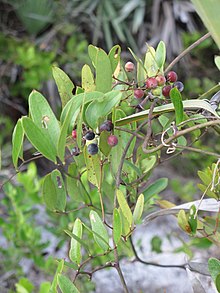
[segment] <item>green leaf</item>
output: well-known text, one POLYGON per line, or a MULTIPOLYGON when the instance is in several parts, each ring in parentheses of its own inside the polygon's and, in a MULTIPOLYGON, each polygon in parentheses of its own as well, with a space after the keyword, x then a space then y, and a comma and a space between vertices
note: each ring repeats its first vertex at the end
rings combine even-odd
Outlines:
POLYGON ((120 61, 121 47, 118 45, 114 45, 116 46, 112 47, 108 55, 111 65, 112 71, 112 73, 113 75, 120 61))
POLYGON ((163 69, 166 58, 166 47, 164 42, 162 41, 160 41, 156 49, 155 58, 157 65, 161 72, 163 73, 163 69))
POLYGON ((170 92, 170 97, 172 102, 174 106, 176 119, 176 123, 177 125, 183 121, 183 115, 184 113, 183 108, 182 97, 178 89, 174 87, 170 92))
POLYGON ((90 92, 95 91, 95 87, 96 88, 93 74, 89 66, 90 65, 85 64, 82 69, 82 88, 83 88, 85 92, 90 92))
POLYGON ((177 221, 180 228, 184 231, 188 233, 191 233, 191 228, 188 221, 186 214, 184 210, 180 210, 177 217, 177 221))
POLYGON ((33 146, 44 156, 48 159, 56 163, 56 149, 52 143, 49 137, 48 137, 46 129, 40 128, 29 118, 27 117, 23 117, 22 120, 22 125, 26 136, 33 146))
MULTIPOLYGON (((183 103, 183 108, 187 110, 197 110, 202 109, 207 111, 213 114, 215 117, 220 118, 216 111, 214 111, 210 104, 207 101, 203 100, 197 100, 193 99, 195 100, 184 100, 183 103)), ((121 126, 135 121, 139 121, 145 119, 147 119, 149 113, 149 109, 144 111, 143 111, 126 117, 119 120, 116 120, 115 124, 117 125, 115 126, 121 126)), ((158 116, 158 115, 174 111, 174 107, 173 103, 169 104, 168 104, 160 106, 154 108, 153 112, 153 116, 158 116)))
POLYGON ((115 245, 117 245, 120 240, 122 233, 122 223, 121 219, 120 214, 117 208, 114 208, 113 215, 113 237, 115 245))
POLYGON ((133 214, 133 220, 135 224, 139 221, 142 215, 144 206, 144 196, 145 195, 141 194, 139 196, 136 204, 135 207, 133 214))
POLYGON ((217 276, 215 281, 216 287, 219 293, 220 291, 220 272, 217 276))
POLYGON ((152 47, 147 45, 148 49, 145 56, 144 67, 146 68, 148 77, 155 77, 158 72, 159 68, 156 61, 155 56, 155 49, 152 47))
MULTIPOLYGON (((85 241, 84 241, 79 237, 68 230, 64 230, 64 232, 68 235, 74 240, 76 241, 84 247, 88 252, 89 254, 90 252, 89 247, 85 241)), ((81 224, 82 226, 82 221, 81 224)))
POLYGON ((60 133, 60 127, 59 123, 54 114, 49 104, 43 95, 36 91, 32 91, 32 92, 29 97, 29 108, 32 120, 39 128, 43 129, 46 134, 54 146, 54 148, 57 148, 57 145, 60 133))
POLYGON ((220 71, 220 56, 215 56, 215 59, 214 57, 215 64, 220 71))
POLYGON ((94 67, 96 67, 97 59, 98 52, 98 48, 96 46, 90 45, 88 47, 88 53, 94 67))
POLYGON ((121 192, 123 191, 117 190, 116 193, 118 202, 121 209, 122 213, 127 220, 129 224, 130 228, 132 226, 133 218, 131 210, 125 198, 123 193, 121 192))
POLYGON ((109 237, 106 229, 101 219, 98 214, 94 211, 90 211, 90 219, 92 230, 92 231, 96 233, 95 235, 93 232, 93 235, 94 239, 99 246, 101 248, 105 251, 108 250, 109 246, 108 244, 109 242, 109 237), (105 241, 103 241, 99 236, 98 238, 96 234, 100 235, 105 241))
POLYGON ((62 109, 66 104, 70 99, 71 99, 73 95, 72 92, 74 88, 74 85, 68 76, 64 71, 57 67, 53 66, 52 69, 52 73, 55 80, 56 84, 58 88, 58 92, 59 92, 62 104, 62 109))
POLYGON ((139 63, 139 65, 146 73, 147 76, 147 70, 144 65, 141 59, 137 57, 135 53, 129 48, 128 48, 130 52, 136 61, 138 65, 139 63))
POLYGON ((58 265, 53 281, 49 292, 52 293, 57 293, 57 283, 58 279, 57 281, 58 274, 62 272, 64 267, 64 260, 61 260, 58 265))
POLYGON ((58 144, 58 156, 63 163, 65 155, 66 139, 68 132, 69 125, 71 121, 71 118, 72 120, 74 115, 75 120, 79 112, 79 108, 78 110, 74 112, 75 108, 74 105, 75 107, 74 103, 72 103, 69 108, 63 124, 61 130, 59 139, 58 144))
POLYGON ((90 155, 87 151, 87 147, 85 146, 83 150, 85 160, 87 171, 88 181, 92 183, 94 185, 98 187, 101 185, 101 167, 100 159, 98 154, 94 155, 90 155))
POLYGON ((14 166, 17 170, 18 158, 21 157, 22 159, 23 155, 22 147, 23 143, 24 133, 22 125, 22 123, 21 119, 19 119, 14 129, 12 136, 12 158, 14 166))
MULTIPOLYGON (((79 242, 73 238, 71 238, 71 241, 69 253, 69 257, 72 262, 77 262, 75 263, 80 264, 82 257, 81 250, 81 246, 79 242)), ((82 237, 82 224, 80 220, 80 219, 77 218, 75 222, 73 227, 72 234, 77 236, 77 237, 81 239, 82 237)))
POLYGON ((139 61, 137 64, 137 78, 138 86, 141 87, 142 87, 144 83, 146 80, 147 75, 145 70, 144 69, 142 65, 141 66, 139 61))
POLYGON ((189 211, 189 215, 188 220, 191 230, 192 234, 195 234, 197 230, 197 216, 195 217, 196 212, 196 208, 195 205, 192 205, 192 206, 189 211))
POLYGON ((62 293, 80 293, 76 287, 75 286, 70 279, 63 275, 59 274, 58 275, 58 284, 60 288, 62 293))
POLYGON ((143 193, 144 195, 145 202, 147 202, 152 196, 156 195, 162 191, 167 187, 168 183, 168 179, 166 178, 161 178, 155 181, 150 185, 147 188, 143 193))
POLYGON ((215 258, 210 258, 208 261, 208 268, 214 282, 216 282, 216 279, 217 277, 220 273, 220 260, 219 260, 215 258))
POLYGON ((88 124, 94 129, 98 126, 98 119, 101 117, 107 116, 112 110, 120 101, 122 96, 122 93, 119 91, 113 91, 104 95, 104 97, 100 99, 95 100, 91 103, 89 105, 86 110, 86 113, 85 113, 88 124))
POLYGON ((107 158, 111 150, 112 149, 110 145, 106 143, 108 138, 110 135, 111 134, 107 131, 102 131, 100 135, 99 146, 100 151, 101 151, 107 158))
POLYGON ((193 5, 194 4, 196 11, 199 15, 207 28, 210 32, 220 50, 220 34, 219 29, 220 25, 219 10, 219 0, 212 0, 210 4, 210 1, 192 0, 193 5))
POLYGON ((122 228, 122 235, 125 236, 129 235, 129 234, 131 230, 131 226, 128 221, 127 219, 122 212, 121 208, 118 209, 120 215, 122 228))
POLYGON ((46 205, 48 209, 53 210, 58 210, 63 211, 65 210, 66 202, 66 194, 63 180, 60 171, 56 170, 54 170, 54 171, 46 176, 45 177, 43 183, 43 197, 46 205))
POLYGON ((110 91, 111 91, 112 85, 112 69, 110 61, 108 56, 105 51, 99 48, 98 49, 97 55, 96 70, 96 90, 100 92, 106 93, 110 91))
POLYGON ((51 172, 51 179, 55 187, 56 196, 57 198, 56 205, 56 209, 61 211, 65 211, 66 203, 66 194, 65 185, 62 176, 61 172, 58 170, 56 169, 51 172))
POLYGON ((45 282, 41 283, 39 291, 39 293, 49 293, 51 285, 51 283, 49 282, 45 282))

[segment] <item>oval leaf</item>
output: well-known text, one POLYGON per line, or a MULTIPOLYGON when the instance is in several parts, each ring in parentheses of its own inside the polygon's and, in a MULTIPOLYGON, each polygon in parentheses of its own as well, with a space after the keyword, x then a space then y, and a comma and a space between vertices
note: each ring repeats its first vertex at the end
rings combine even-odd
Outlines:
POLYGON ((161 178, 157 180, 147 187, 143 193, 144 194, 145 202, 147 202, 152 196, 156 195, 162 191, 167 187, 168 183, 168 179, 166 178, 161 178))
POLYGON ((86 92, 90 92, 95 91, 95 83, 93 74, 89 66, 90 65, 85 64, 82 69, 82 87, 85 91, 86 92))
POLYGON ((71 99, 73 95, 72 92, 74 88, 74 85, 68 76, 64 71, 59 68, 55 66, 53 66, 52 69, 52 73, 58 89, 58 93, 59 92, 62 104, 62 109, 66 104, 70 99, 71 99))
POLYGON ((101 219, 98 214, 94 211, 91 211, 90 214, 90 220, 92 229, 96 234, 92 233, 94 234, 93 235, 94 239, 101 249, 102 248, 105 252, 109 247, 108 245, 109 241, 109 237, 106 229, 101 219), (100 236, 106 241, 104 241, 99 237, 96 236, 98 235, 95 234, 101 235, 100 236))
POLYGON ((22 125, 26 136, 33 146, 44 156, 48 159, 54 162, 56 162, 56 149, 52 143, 48 136, 47 130, 39 127, 35 125, 35 124, 31 119, 27 117, 23 117, 22 120, 22 125))
MULTIPOLYGON (((80 264, 82 257, 81 250, 81 246, 79 242, 73 238, 71 238, 70 248, 69 253, 69 257, 72 262, 77 262, 75 263, 80 264)), ((75 235, 79 238, 81 239, 82 237, 82 224, 79 218, 78 220, 78 217, 74 223, 74 224, 72 232, 75 235)))
POLYGON ((36 91, 32 91, 32 92, 29 97, 29 111, 30 109, 31 118, 36 125, 40 128, 46 129, 45 130, 45 132, 50 139, 51 142, 54 146, 54 148, 57 148, 57 145, 60 133, 60 127, 59 123, 54 114, 49 104, 43 95, 36 91))
POLYGON ((24 133, 22 125, 21 119, 19 119, 14 129, 12 136, 12 157, 13 163, 16 169, 17 169, 18 159, 20 156, 22 159, 22 149, 24 133))
POLYGON ((176 123, 177 125, 183 121, 183 117, 184 113, 183 108, 182 97, 178 89, 174 87, 170 92, 170 97, 172 102, 174 106, 176 119, 176 123))
POLYGON ((112 83, 112 69, 110 61, 108 56, 105 51, 99 48, 98 49, 97 55, 96 70, 96 90, 105 93, 111 91, 112 83))
POLYGON ((125 198, 123 193, 121 192, 123 191, 117 190, 116 193, 118 202, 121 209, 122 213, 127 220, 129 224, 130 228, 132 225, 133 218, 131 210, 125 198))
POLYGON ((113 212, 113 237, 115 245, 117 245, 120 240, 122 233, 122 224, 120 214, 117 208, 115 208, 113 212))
POLYGON ((58 278, 58 284, 60 288, 62 293, 80 293, 73 283, 72 283, 70 279, 63 275, 59 274, 58 275, 57 280, 58 278))
POLYGON ((142 215, 144 206, 144 196, 145 195, 141 194, 139 196, 136 204, 135 207, 133 214, 133 220, 135 224, 139 221, 142 215))

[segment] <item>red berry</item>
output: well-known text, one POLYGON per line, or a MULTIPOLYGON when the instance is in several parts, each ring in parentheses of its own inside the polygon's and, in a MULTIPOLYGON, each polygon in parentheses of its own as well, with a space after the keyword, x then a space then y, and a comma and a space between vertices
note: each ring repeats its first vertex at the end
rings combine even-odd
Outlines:
POLYGON ((166 83, 166 79, 163 75, 160 75, 156 76, 156 79, 158 83, 158 86, 161 86, 165 84, 166 83))
POLYGON ((77 132, 78 131, 74 130, 72 132, 72 138, 75 139, 77 138, 77 132))
POLYGON ((134 97, 137 99, 141 99, 144 95, 144 91, 140 89, 135 89, 134 92, 134 97))
POLYGON ((169 94, 172 87, 171 85, 167 85, 162 88, 162 92, 163 96, 168 97, 169 97, 169 94))
POLYGON ((147 79, 146 84, 147 88, 150 89, 156 88, 158 86, 158 82, 156 78, 155 77, 151 77, 147 79))
POLYGON ((176 72, 173 71, 169 71, 171 72, 168 72, 167 76, 167 80, 170 82, 172 82, 172 83, 177 81, 178 76, 177 76, 176 72))
POLYGON ((133 72, 135 68, 135 67, 134 63, 130 62, 127 62, 125 65, 125 71, 128 72, 133 72))
POLYGON ((117 136, 113 135, 110 135, 107 140, 107 143, 111 146, 113 147, 117 145, 118 144, 118 140, 117 136))

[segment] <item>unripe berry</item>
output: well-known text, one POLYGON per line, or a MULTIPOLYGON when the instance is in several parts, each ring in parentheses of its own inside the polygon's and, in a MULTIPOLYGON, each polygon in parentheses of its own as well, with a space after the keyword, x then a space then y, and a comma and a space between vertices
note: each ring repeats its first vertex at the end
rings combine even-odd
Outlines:
POLYGON ((180 91, 178 92, 182 92, 184 90, 184 86, 182 82, 178 81, 176 81, 173 85, 173 87, 175 87, 180 91))
POLYGON ((135 89, 134 92, 134 97, 137 99, 139 99, 143 98, 144 94, 144 91, 140 89, 135 89))
POLYGON ((158 86, 161 86, 165 84, 166 83, 166 79, 163 75, 160 75, 156 76, 156 79, 158 83, 158 86))
POLYGON ((168 71, 167 78, 168 81, 174 83, 172 82, 176 82, 178 77, 175 71, 170 71, 169 73, 168 71))
POLYGON ((93 131, 89 131, 84 135, 86 136, 84 136, 86 140, 93 140, 95 137, 95 133, 93 131))
POLYGON ((130 62, 127 62, 125 65, 125 71, 128 72, 133 72, 135 68, 135 67, 134 63, 130 62))
POLYGON ((107 120, 102 123, 104 124, 101 124, 99 128, 100 132, 105 131, 112 131, 113 129, 113 123, 109 120, 107 120))
POLYGON ((152 77, 148 78, 146 82, 146 86, 148 89, 152 89, 157 87, 158 85, 157 79, 155 77, 152 77))
POLYGON ((90 155, 94 155, 98 153, 98 145, 94 143, 92 143, 88 145, 87 150, 90 155))
POLYGON ((171 85, 167 85, 162 88, 162 92, 163 96, 168 97, 169 97, 170 91, 172 87, 171 85))
POLYGON ((72 132, 72 138, 75 139, 77 138, 77 132, 78 131, 74 130, 72 132))
POLYGON ((113 135, 110 135, 107 140, 107 143, 111 146, 113 147, 117 145, 118 144, 118 140, 117 136, 113 135))

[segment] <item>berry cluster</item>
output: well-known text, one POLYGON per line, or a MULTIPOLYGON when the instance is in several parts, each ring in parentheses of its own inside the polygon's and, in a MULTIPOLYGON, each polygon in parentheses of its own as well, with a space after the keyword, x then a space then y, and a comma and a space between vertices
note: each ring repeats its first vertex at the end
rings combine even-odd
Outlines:
MULTIPOLYGON (((159 95, 160 95, 161 92, 164 97, 169 98, 170 90, 174 87, 175 87, 181 92, 183 91, 184 87, 183 83, 180 81, 178 81, 178 77, 175 71, 171 71, 165 76, 161 74, 155 75, 157 76, 147 78, 147 79, 143 88, 138 88, 134 89, 134 97, 137 99, 141 99, 143 98, 145 94, 145 90, 151 90, 152 94, 159 95)), ((125 65, 125 71, 128 72, 132 72, 136 69, 135 68, 134 64, 131 62, 127 62, 125 65)))
MULTIPOLYGON (((83 137, 87 145, 87 152, 91 155, 95 155, 97 154, 99 149, 98 147, 98 143, 96 137, 95 139, 96 135, 93 131, 89 130, 90 131, 87 131, 83 137)), ((113 124, 110 120, 106 120, 100 125, 99 130, 100 133, 104 131, 111 132, 113 129, 113 124)), ((116 146, 118 144, 118 140, 117 136, 116 136, 112 134, 108 135, 107 144, 112 147, 116 146)), ((79 155, 79 149, 78 147, 74 147, 72 150, 72 154, 76 156, 77 155, 79 155)), ((72 132, 72 137, 74 141, 77 137, 77 131, 74 129, 72 132)))

